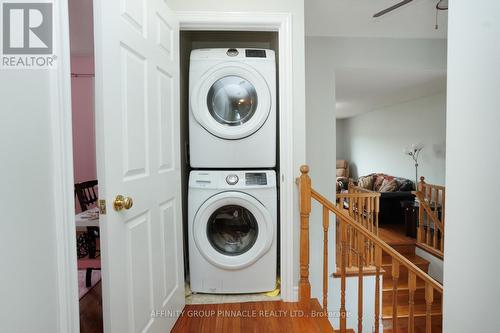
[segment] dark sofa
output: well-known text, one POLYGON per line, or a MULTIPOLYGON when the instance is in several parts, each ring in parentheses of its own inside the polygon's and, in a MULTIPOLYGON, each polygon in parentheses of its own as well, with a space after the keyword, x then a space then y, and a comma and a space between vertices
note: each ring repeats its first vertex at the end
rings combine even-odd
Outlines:
POLYGON ((366 190, 380 193, 380 202, 379 225, 396 224, 404 224, 404 217, 401 205, 401 201, 414 201, 415 197, 411 191, 414 190, 414 186, 413 182, 407 179, 399 177, 395 177, 385 174, 375 173, 366 176, 360 177, 356 183, 352 182, 349 186, 355 186, 366 190))

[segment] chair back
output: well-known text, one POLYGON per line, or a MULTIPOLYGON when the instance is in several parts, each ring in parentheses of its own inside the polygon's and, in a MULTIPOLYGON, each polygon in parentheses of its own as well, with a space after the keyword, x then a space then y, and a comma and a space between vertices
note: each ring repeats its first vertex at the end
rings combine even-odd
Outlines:
POLYGON ((77 197, 82 211, 88 210, 90 206, 95 205, 98 199, 98 194, 97 190, 98 180, 90 180, 92 181, 87 181, 75 184, 75 193, 77 197))
POLYGON ((345 160, 337 160, 336 163, 336 177, 343 177, 348 178, 349 176, 349 165, 347 161, 345 160))

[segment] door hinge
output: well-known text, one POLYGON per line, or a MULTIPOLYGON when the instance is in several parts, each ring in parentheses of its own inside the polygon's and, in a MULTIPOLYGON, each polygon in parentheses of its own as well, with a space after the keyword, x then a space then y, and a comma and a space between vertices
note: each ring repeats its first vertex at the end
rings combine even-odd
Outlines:
POLYGON ((98 206, 100 215, 106 215, 106 200, 102 199, 101 198, 98 202, 98 206))

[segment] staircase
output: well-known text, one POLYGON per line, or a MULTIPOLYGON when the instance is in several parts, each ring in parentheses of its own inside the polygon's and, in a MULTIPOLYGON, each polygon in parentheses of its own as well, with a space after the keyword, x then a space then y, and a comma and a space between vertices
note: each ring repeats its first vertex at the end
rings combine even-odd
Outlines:
POLYGON ((311 285, 309 281, 310 238, 309 233, 309 223, 321 224, 323 228, 323 278, 322 309, 328 309, 328 282, 330 278, 328 264, 329 231, 331 214, 335 214, 336 263, 340 278, 340 292, 334 296, 340 299, 339 318, 339 328, 333 327, 343 333, 352 332, 353 328, 355 332, 371 331, 372 327, 367 327, 366 318, 373 318, 373 333, 381 333, 381 326, 385 327, 383 332, 433 333, 442 332, 441 296, 443 292, 443 285, 428 275, 429 263, 415 253, 416 240, 405 238, 404 233, 392 230, 384 231, 378 225, 379 199, 380 193, 357 192, 338 195, 334 202, 327 199, 312 187, 308 166, 301 166, 301 175, 297 180, 300 193, 300 264, 299 301, 300 307, 308 311, 311 307, 311 285), (373 292, 374 313, 365 313, 365 291, 373 292), (322 219, 310 221, 310 217, 313 201, 322 207, 322 219), (364 274, 374 274, 376 287, 372 290, 364 287, 364 274), (347 275, 357 277, 357 295, 353 296, 351 287, 347 288, 347 275), (352 310, 356 324, 350 320, 348 324, 356 327, 347 327, 349 314, 352 310), (357 297, 357 307, 351 303, 357 297), (345 305, 349 296, 349 310, 345 305))
MULTIPOLYGON (((405 237, 403 231, 397 228, 384 228, 380 227, 380 237, 388 244, 422 270, 428 274, 429 262, 423 258, 415 254, 416 240, 411 238, 405 237)), ((393 285, 394 281, 392 275, 392 257, 384 253, 382 259, 383 276, 382 295, 382 321, 385 333, 393 333, 393 285)), ((400 267, 397 283, 397 320, 398 332, 408 332, 409 303, 408 271, 404 267, 400 267)), ((425 282, 417 278, 414 299, 414 333, 426 332, 426 311, 425 288, 425 282)), ((438 333, 442 332, 442 308, 441 295, 438 293, 434 293, 434 301, 431 307, 432 329, 432 333, 438 333)))

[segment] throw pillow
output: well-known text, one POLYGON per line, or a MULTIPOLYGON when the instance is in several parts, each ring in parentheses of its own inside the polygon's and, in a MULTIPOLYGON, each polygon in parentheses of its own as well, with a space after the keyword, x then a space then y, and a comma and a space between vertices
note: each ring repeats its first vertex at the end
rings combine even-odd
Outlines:
POLYGON ((412 191, 414 188, 413 182, 409 180, 405 180, 401 182, 399 189, 399 191, 412 191))
POLYGON ((386 179, 384 179, 381 186, 379 190, 379 192, 395 192, 398 188, 398 184, 396 180, 394 179, 390 180, 386 179))
POLYGON ((364 176, 359 178, 358 181, 358 186, 365 189, 372 190, 373 188, 373 183, 374 181, 373 176, 369 175, 370 176, 364 176))
POLYGON ((375 175, 374 178, 373 190, 375 191, 379 191, 385 178, 383 174, 377 174, 379 175, 375 175))

